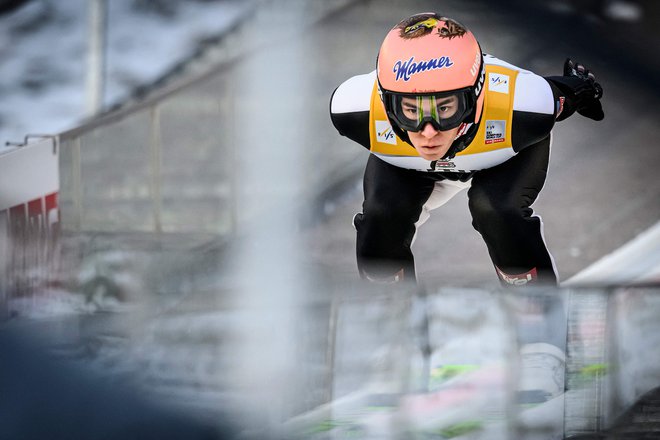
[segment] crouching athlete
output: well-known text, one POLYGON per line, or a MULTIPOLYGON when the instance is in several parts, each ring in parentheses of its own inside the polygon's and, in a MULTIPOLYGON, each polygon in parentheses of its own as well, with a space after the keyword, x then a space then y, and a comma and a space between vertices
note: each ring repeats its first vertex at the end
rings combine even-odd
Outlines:
POLYGON ((556 269, 543 237, 541 221, 531 208, 544 184, 548 167, 552 127, 575 112, 597 121, 604 118, 601 102, 602 88, 586 67, 567 59, 562 76, 542 77, 483 53, 473 34, 457 21, 434 13, 423 13, 403 20, 387 34, 379 50, 376 71, 348 79, 335 90, 331 99, 331 119, 339 133, 359 143, 371 152, 365 169, 363 210, 353 220, 357 233, 357 263, 361 278, 384 283, 416 279, 413 254, 411 248, 418 227, 428 219, 430 211, 442 205, 461 190, 468 188, 469 207, 474 227, 482 236, 501 282, 506 285, 523 285, 529 283, 557 283, 556 269))

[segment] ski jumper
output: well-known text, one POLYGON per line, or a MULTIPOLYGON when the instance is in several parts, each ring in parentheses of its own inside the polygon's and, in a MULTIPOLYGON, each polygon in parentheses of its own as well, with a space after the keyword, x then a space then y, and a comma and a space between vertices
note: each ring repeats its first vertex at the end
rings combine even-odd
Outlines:
POLYGON ((431 161, 422 158, 407 140, 398 135, 388 119, 378 92, 375 72, 350 78, 336 89, 331 99, 331 120, 338 131, 371 151, 364 174, 364 200, 362 212, 353 217, 357 233, 357 264, 362 277, 382 280, 415 279, 414 259, 411 249, 418 227, 428 219, 430 211, 442 205, 462 189, 468 188, 469 207, 474 227, 483 237, 496 272, 503 284, 519 285, 539 281, 557 283, 555 264, 544 242, 542 221, 531 208, 545 182, 549 161, 552 127, 564 110, 565 98, 552 81, 485 54, 485 100, 479 124, 463 124, 457 137, 464 140, 459 148, 439 160, 431 161))

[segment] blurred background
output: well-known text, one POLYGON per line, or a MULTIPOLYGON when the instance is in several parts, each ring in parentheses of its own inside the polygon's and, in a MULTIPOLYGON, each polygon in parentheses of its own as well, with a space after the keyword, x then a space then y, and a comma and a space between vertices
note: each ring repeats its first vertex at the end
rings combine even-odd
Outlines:
POLYGON ((657 429, 660 351, 655 340, 660 313, 660 281, 658 108, 660 63, 651 51, 660 44, 658 4, 653 1, 487 1, 251 0, 161 0, 89 1, 4 0, 0 6, 0 198, 0 221, 0 384, 22 384, 0 398, 0 438, 42 438, 43 432, 26 431, 27 422, 42 418, 51 438, 113 438, 111 426, 160 438, 554 438, 631 435, 657 429), (401 18, 430 9, 457 19, 474 31, 485 52, 541 75, 560 75, 566 56, 588 65, 604 88, 605 120, 599 123, 577 116, 555 126, 549 180, 534 208, 543 217, 545 236, 564 283, 560 290, 502 291, 481 239, 472 228, 465 193, 454 197, 420 231, 414 248, 420 286, 385 289, 357 282, 352 217, 361 205, 361 176, 368 152, 337 134, 329 120, 328 105, 331 92, 348 77, 372 71, 382 38, 401 18), (560 406, 531 417, 515 400, 516 379, 524 367, 518 354, 532 322, 548 334, 562 334, 566 391, 560 406), (33 150, 47 159, 55 185, 22 200, 14 197, 43 180, 44 172, 31 166, 33 150), (48 431, 64 420, 80 431, 48 431), (24 389, 32 389, 20 406, 15 403, 24 389), (112 423, 98 423, 99 413, 112 423))

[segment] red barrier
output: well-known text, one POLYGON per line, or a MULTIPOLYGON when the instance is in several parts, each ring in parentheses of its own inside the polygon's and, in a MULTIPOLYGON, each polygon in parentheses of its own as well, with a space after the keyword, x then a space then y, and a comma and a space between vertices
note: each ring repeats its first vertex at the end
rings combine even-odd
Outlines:
MULTIPOLYGON (((33 294, 52 283, 57 270, 59 217, 58 202, 59 183, 57 139, 48 138, 21 147, 0 155, 0 304, 13 297, 33 294)), ((6 312, 6 304, 1 308, 6 312)))

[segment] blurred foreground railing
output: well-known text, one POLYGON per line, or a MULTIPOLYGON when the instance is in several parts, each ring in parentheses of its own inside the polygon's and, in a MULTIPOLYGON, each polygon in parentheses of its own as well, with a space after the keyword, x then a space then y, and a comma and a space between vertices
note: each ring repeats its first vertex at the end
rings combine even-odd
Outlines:
MULTIPOLYGON (((291 419, 285 425, 302 438, 341 438, 352 433, 359 438, 465 438, 531 439, 541 435, 562 438, 583 434, 603 433, 616 428, 623 414, 644 394, 660 387, 660 349, 655 348, 657 342, 643 338, 657 333, 660 310, 660 290, 651 288, 573 289, 542 289, 522 291, 491 291, 447 288, 431 294, 412 293, 377 299, 368 288, 366 297, 333 299, 330 315, 328 371, 332 371, 328 392, 335 397, 328 403, 291 419), (527 362, 522 354, 526 345, 546 340, 563 350, 566 359, 561 375, 566 391, 561 397, 537 406, 516 403, 516 394, 527 362)), ((657 422, 658 415, 647 409, 646 419, 657 422)), ((637 428, 640 435, 645 432, 643 426, 637 428)))
MULTIPOLYGON (((222 300, 217 290, 180 292, 175 296, 142 298, 142 302, 121 310, 113 302, 96 303, 96 314, 83 299, 50 296, 50 301, 68 302, 67 314, 28 321, 23 324, 51 337, 50 346, 66 358, 83 359, 86 366, 103 375, 132 381, 146 395, 176 403, 209 420, 231 421, 244 431, 245 438, 299 438, 303 439, 362 438, 444 438, 533 439, 540 435, 561 438, 620 430, 619 419, 639 398, 660 385, 660 350, 657 340, 660 311, 660 291, 650 288, 488 290, 449 288, 424 293, 415 288, 387 289, 349 282, 342 284, 319 284, 308 300, 286 308, 231 304, 222 300), (525 347, 543 340, 561 350, 566 360, 556 372, 566 391, 548 402, 518 403, 519 391, 526 368, 525 347), (285 353, 284 361, 266 349, 254 360, 260 367, 255 371, 239 356, 246 332, 259 331, 271 315, 297 316, 292 332, 285 333, 296 350, 285 353), (245 386, 251 381, 260 387, 245 386)), ((648 406, 642 416, 652 420, 660 415, 648 406)), ((531 369, 540 369, 537 358, 531 369)), ((28 307, 49 307, 43 303, 28 307)), ((277 334, 277 327, 266 330, 277 334)))

